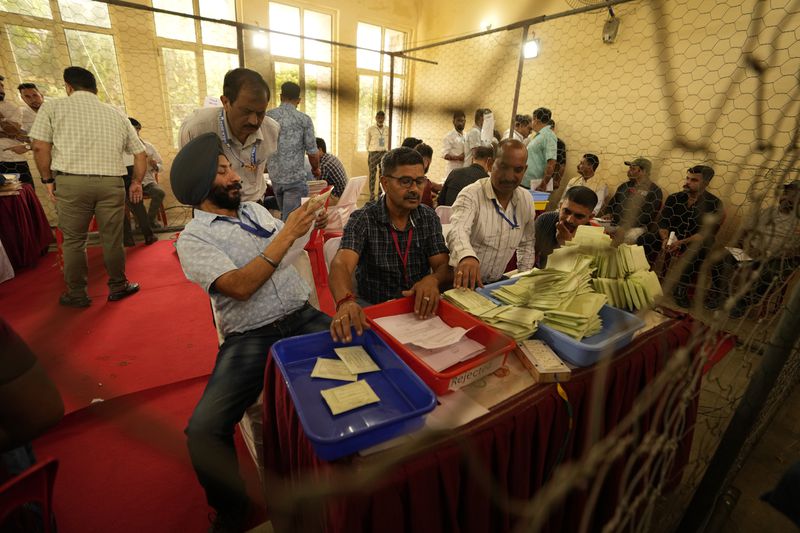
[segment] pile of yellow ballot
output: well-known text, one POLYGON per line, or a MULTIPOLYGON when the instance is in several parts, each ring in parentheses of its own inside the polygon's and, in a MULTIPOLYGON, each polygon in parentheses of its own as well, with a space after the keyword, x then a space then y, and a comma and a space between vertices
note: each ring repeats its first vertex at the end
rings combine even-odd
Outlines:
POLYGON ((544 316, 543 311, 512 305, 498 305, 482 295, 474 291, 462 289, 452 289, 444 293, 444 298, 461 309, 479 318, 483 321, 518 341, 529 338, 538 329, 538 322, 542 320, 544 316))
POLYGON ((615 307, 631 310, 651 308, 654 304, 655 299, 663 294, 657 275, 651 271, 642 246, 624 244, 614 247, 610 236, 606 235, 601 227, 579 226, 574 239, 548 257, 548 267, 556 267, 563 263, 570 265, 576 256, 589 257, 595 272, 591 283, 595 291, 606 295, 610 304, 615 307))

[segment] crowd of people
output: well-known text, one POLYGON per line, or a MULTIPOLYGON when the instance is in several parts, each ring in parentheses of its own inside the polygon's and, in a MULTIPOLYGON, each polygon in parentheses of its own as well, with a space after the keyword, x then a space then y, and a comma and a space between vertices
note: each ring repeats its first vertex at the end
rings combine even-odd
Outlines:
MULTIPOLYGON (((280 106, 270 108, 271 91, 261 74, 241 67, 225 74, 221 107, 199 108, 185 120, 180 130, 181 148, 171 164, 170 185, 177 200, 195 211, 175 244, 184 274, 208 292, 222 339, 212 376, 186 428, 192 464, 215 512, 214 527, 221 531, 240 531, 248 504, 233 442, 234 427, 261 392, 267 352, 274 341, 290 336, 328 329, 334 341, 349 342, 368 327, 363 307, 403 296, 414 298, 414 311, 421 319, 435 314, 441 293, 452 286, 468 290, 503 279, 513 260, 520 271, 546 265, 548 254, 573 239, 579 225, 604 224, 618 241, 642 243, 653 262, 660 256, 690 254, 673 295, 678 305, 688 305, 688 287, 711 250, 724 215, 723 203, 707 190, 715 171, 705 164, 688 168, 684 189, 667 197, 652 178, 652 162, 642 156, 626 161, 628 179, 609 196, 608 186, 595 177, 601 159, 594 152, 581 155, 576 176, 567 182, 557 210, 536 215, 531 193, 558 191, 565 171, 567 145, 555 135, 551 110, 543 107, 515 118, 514 127, 501 135, 494 130, 492 112, 484 107, 475 111, 473 127, 465 134, 465 113, 455 113, 440 154, 447 166, 447 177, 440 186, 426 177, 435 151, 420 139, 409 136, 400 147, 390 149, 384 111, 380 111, 366 133, 369 192, 366 205, 351 214, 330 267, 329 282, 336 310, 330 318, 310 306, 311 289, 284 258, 290 248, 314 226, 325 227, 326 215, 318 204, 300 202, 308 193, 308 179, 326 179, 336 198, 348 182, 345 167, 315 135, 312 119, 299 110, 301 88, 291 81, 280 86, 280 106), (449 206, 451 219, 445 230, 433 207, 449 206)), ((63 305, 82 308, 92 304, 87 294, 86 233, 91 216, 98 218, 112 302, 134 294, 140 287, 125 277, 123 206, 126 200, 141 226, 154 225, 164 194, 156 179, 164 164, 154 147, 140 138, 141 124, 98 100, 94 76, 82 67, 68 67, 63 74, 68 97, 43 102, 29 83, 19 89, 36 118, 31 122, 0 104, 5 144, 30 139, 41 178, 58 207, 58 226, 64 234, 65 290, 59 301, 63 305), (144 193, 153 199, 148 212, 141 205, 144 193)), ((760 241, 766 267, 759 272, 767 284, 800 265, 797 207, 800 182, 788 183, 775 212, 766 213, 781 241, 760 241)), ((737 263, 727 258, 714 268, 714 288, 707 296, 707 307, 719 307, 737 263)), ((765 289, 761 283, 730 311, 734 316, 765 289)), ((2 161, 5 166, 23 174, 21 161, 2 161)))

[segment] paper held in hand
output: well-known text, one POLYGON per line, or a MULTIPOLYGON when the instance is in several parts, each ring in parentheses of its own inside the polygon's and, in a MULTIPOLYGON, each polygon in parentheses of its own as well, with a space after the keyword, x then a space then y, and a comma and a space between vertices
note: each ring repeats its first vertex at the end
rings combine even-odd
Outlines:
POLYGON ((306 203, 306 207, 307 211, 315 211, 324 205, 325 202, 331 194, 333 190, 332 187, 326 191, 320 194, 309 199, 306 203))
POLYGON ((311 374, 311 378, 317 378, 330 379, 344 381, 355 381, 358 379, 356 374, 351 373, 343 361, 336 359, 331 359, 319 357, 316 362, 311 374))
POLYGON ((337 415, 357 408, 366 405, 377 403, 381 400, 365 380, 358 381, 337 387, 319 391, 328 405, 333 415, 337 415))
POLYGON ((351 347, 336 348, 334 351, 343 362, 349 371, 353 374, 367 373, 381 370, 378 366, 362 346, 349 346, 351 347))

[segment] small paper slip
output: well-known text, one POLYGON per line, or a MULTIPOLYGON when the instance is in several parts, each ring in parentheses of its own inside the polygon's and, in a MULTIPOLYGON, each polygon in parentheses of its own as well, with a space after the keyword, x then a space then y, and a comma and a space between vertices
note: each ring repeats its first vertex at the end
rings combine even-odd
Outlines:
POLYGON ((377 371, 381 370, 362 346, 349 346, 351 347, 337 348, 334 350, 352 374, 359 374, 377 371))
POLYGON ((327 403, 333 415, 337 415, 357 408, 366 405, 379 402, 379 398, 373 390, 365 380, 358 380, 358 381, 337 387, 319 391, 327 403))
POLYGON ((318 378, 331 379, 343 381, 357 381, 357 375, 351 373, 343 361, 334 359, 323 358, 319 357, 316 362, 311 374, 311 378, 318 378))
POLYGON ((752 261, 752 259, 745 251, 740 248, 730 247, 725 247, 738 262, 748 261, 752 261))

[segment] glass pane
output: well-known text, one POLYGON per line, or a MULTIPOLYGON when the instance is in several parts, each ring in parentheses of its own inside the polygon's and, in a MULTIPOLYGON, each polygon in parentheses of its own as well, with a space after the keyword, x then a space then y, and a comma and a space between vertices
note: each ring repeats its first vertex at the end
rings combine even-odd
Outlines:
POLYGON ((0 0, 0 11, 44 18, 53 19, 49 0, 0 0))
MULTIPOLYGON (((357 30, 357 46, 379 50, 381 49, 381 27, 358 22, 357 30)), ((380 70, 380 54, 377 52, 372 52, 359 49, 357 52, 357 68, 361 69, 376 70, 380 70)))
POLYGON ((297 83, 299 86, 300 80, 300 72, 299 65, 295 64, 275 62, 274 64, 275 76, 275 99, 276 106, 279 105, 280 88, 283 83, 290 81, 297 83))
MULTIPOLYGON (((202 41, 204 44, 230 48, 237 48, 236 27, 208 22, 201 22, 202 41)), ((234 0, 200 0, 199 7, 201 16, 210 18, 235 21, 236 15, 234 0)))
MULTIPOLYGON (((300 20, 300 12, 299 8, 277 3, 270 2, 269 7, 269 25, 270 29, 297 35, 301 35, 300 20)), ((270 33, 271 54, 299 59, 302 56, 300 50, 301 46, 300 38, 270 33)))
POLYGON ((305 90, 304 94, 305 112, 313 119, 316 136, 323 137, 330 147, 331 141, 332 111, 331 78, 331 68, 310 64, 305 64, 305 90))
POLYGON ((199 106, 199 93, 195 51, 163 48, 162 53, 163 58, 166 90, 169 105, 170 123, 173 135, 173 146, 178 147, 179 130, 183 120, 199 106))
POLYGON ((358 125, 357 132, 358 130, 357 149, 360 151, 366 151, 366 131, 372 122, 377 109, 379 93, 378 88, 378 80, 376 76, 371 76, 359 75, 358 125))
POLYGON ((20 26, 7 25, 6 28, 20 81, 34 83, 44 95, 52 97, 65 97, 63 79, 63 69, 57 57, 55 40, 51 31, 20 26))
MULTIPOLYGON (((390 29, 385 29, 384 34, 384 38, 383 49, 390 51, 399 51, 403 49, 405 44, 405 33, 390 29)), ((404 62, 402 59, 396 59, 394 67, 395 71, 395 74, 403 74, 404 62)), ((389 56, 384 54, 384 62, 383 66, 384 72, 389 72, 390 70, 389 56)))
POLYGON ((62 20, 74 23, 92 25, 110 29, 111 25, 107 4, 90 0, 58 0, 59 8, 62 20))
MULTIPOLYGON (((331 40, 331 17, 332 16, 308 10, 304 10, 304 36, 317 38, 327 40, 331 40)), ((329 63, 331 62, 331 45, 309 40, 304 40, 304 59, 329 63)))
POLYGON ((238 55, 236 54, 204 50, 204 60, 206 84, 206 95, 211 96, 218 97, 222 94, 224 77, 227 72, 239 66, 238 55))
MULTIPOLYGON (((393 101, 392 124, 392 147, 399 147, 403 133, 403 127, 405 118, 403 110, 404 94, 403 96, 404 84, 403 78, 394 78, 392 99, 393 101)), ((382 109, 386 110, 387 116, 387 123, 388 125, 389 103, 389 77, 384 75, 383 80, 382 109)))
MULTIPOLYGON (((160 13, 155 13, 154 16, 157 36, 165 38, 191 42, 196 42, 195 23, 193 19, 179 16, 160 13)), ((156 8, 179 12, 190 14, 194 14, 192 0, 153 0, 153 7, 156 8)))
POLYGON ((111 104, 123 111, 125 110, 123 93, 114 41, 111 35, 66 29, 65 32, 71 65, 82 65, 93 73, 96 77, 98 89, 98 97, 103 101, 111 104))

